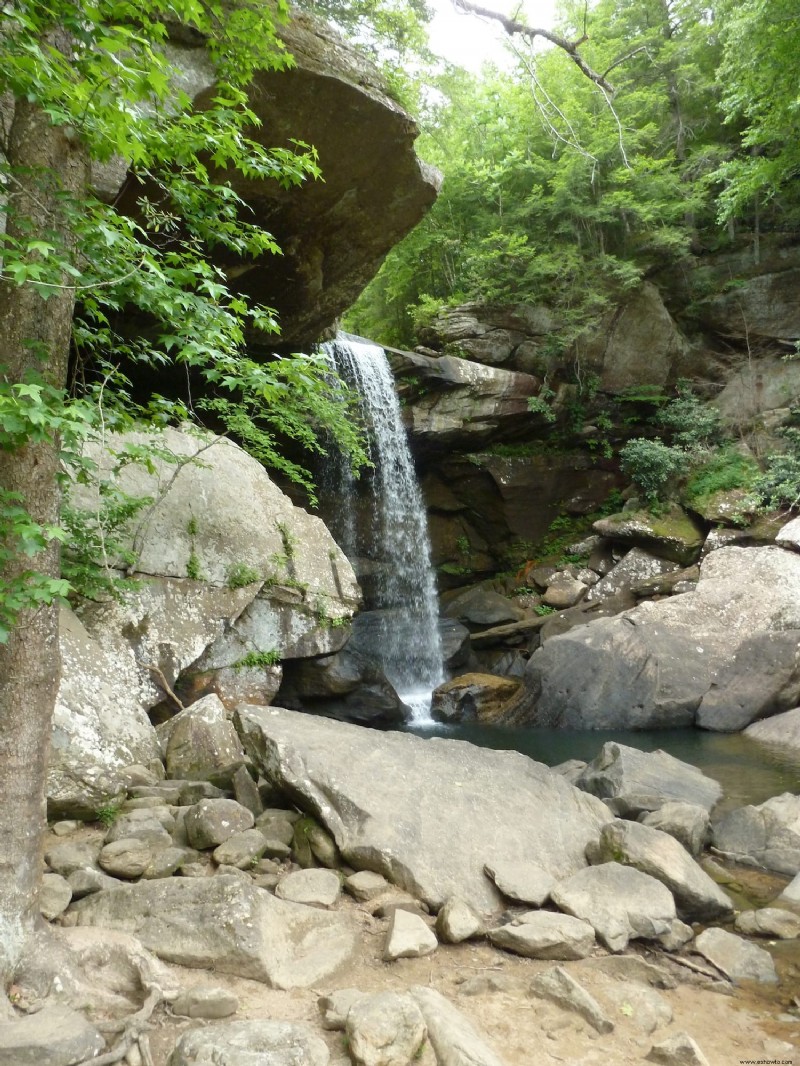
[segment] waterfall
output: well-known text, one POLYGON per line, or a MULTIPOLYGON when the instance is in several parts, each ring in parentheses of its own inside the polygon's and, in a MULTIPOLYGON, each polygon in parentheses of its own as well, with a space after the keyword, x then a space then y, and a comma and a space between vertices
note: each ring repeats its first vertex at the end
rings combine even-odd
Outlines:
POLYGON ((356 518, 357 498, 355 480, 347 462, 341 464, 337 489, 338 505, 334 523, 344 551, 351 556, 363 555, 378 562, 374 595, 379 628, 369 643, 381 662, 384 672, 417 722, 429 720, 431 691, 444 680, 441 641, 438 626, 438 609, 425 510, 405 434, 393 378, 383 348, 343 333, 322 348, 344 381, 355 391, 368 437, 368 453, 374 468, 366 474, 370 488, 367 521, 359 523, 356 518))

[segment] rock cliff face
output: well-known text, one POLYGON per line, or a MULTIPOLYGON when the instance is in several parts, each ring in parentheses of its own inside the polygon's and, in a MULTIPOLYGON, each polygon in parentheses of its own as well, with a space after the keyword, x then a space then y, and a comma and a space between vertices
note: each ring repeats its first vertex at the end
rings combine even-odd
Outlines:
MULTIPOLYGON (((561 355, 553 343, 560 325, 549 308, 524 304, 502 307, 472 303, 444 310, 418 333, 421 346, 413 352, 391 352, 391 361, 405 405, 405 421, 421 470, 430 516, 433 553, 444 587, 466 583, 508 567, 515 544, 538 545, 556 518, 575 518, 596 511, 612 490, 625 487, 613 456, 630 437, 653 436, 653 415, 680 378, 688 378, 699 395, 715 403, 731 436, 748 439, 758 454, 774 449, 800 395, 800 365, 784 359, 800 335, 800 248, 764 246, 759 264, 744 250, 689 260, 681 273, 657 275, 630 293, 592 330, 561 355)), ((730 526, 738 501, 725 500, 729 513, 698 509, 704 530, 714 521, 730 526)))
MULTIPOLYGON (((295 349, 313 344, 351 304, 377 271, 389 250, 420 220, 436 197, 442 177, 416 157, 413 145, 419 131, 414 121, 390 96, 377 70, 325 23, 297 13, 279 32, 295 61, 291 70, 257 72, 248 91, 248 103, 261 125, 248 133, 267 147, 291 148, 297 140, 315 148, 323 180, 307 182, 300 188, 282 189, 277 182, 247 180, 238 175, 217 173, 211 177, 228 179, 253 212, 250 220, 274 235, 284 254, 250 261, 221 257, 219 261, 239 290, 278 312, 282 343, 295 349)), ((188 94, 199 109, 214 95, 214 79, 205 48, 177 42, 170 45, 170 59, 177 65, 176 86, 188 94)), ((125 177, 125 164, 119 160, 94 173, 95 185, 103 195, 118 198, 122 208, 136 213, 137 185, 125 177)))

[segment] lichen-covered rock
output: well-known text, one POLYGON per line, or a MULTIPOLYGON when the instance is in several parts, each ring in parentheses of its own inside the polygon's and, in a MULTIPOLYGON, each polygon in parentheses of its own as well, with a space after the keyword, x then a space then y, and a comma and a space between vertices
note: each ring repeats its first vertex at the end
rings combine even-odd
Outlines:
POLYGON ((599 535, 621 543, 642 548, 657 556, 685 566, 693 562, 699 557, 705 538, 705 533, 681 508, 673 506, 666 514, 656 517, 645 511, 625 512, 600 519, 594 523, 593 528, 599 535))
POLYGON ((634 547, 603 576, 601 580, 590 588, 586 596, 587 602, 599 601, 629 589, 650 578, 677 570, 680 567, 678 563, 652 554, 639 547, 634 547))
POLYGON ((237 734, 226 715, 225 708, 217 695, 212 693, 192 704, 159 729, 159 737, 164 741, 166 770, 171 779, 199 780, 223 776, 230 780, 237 768, 241 766, 244 756, 237 734))
POLYGON ((202 800, 187 811, 184 822, 190 845, 199 850, 215 847, 222 844, 235 834, 253 828, 254 818, 251 812, 233 799, 221 799, 202 800))

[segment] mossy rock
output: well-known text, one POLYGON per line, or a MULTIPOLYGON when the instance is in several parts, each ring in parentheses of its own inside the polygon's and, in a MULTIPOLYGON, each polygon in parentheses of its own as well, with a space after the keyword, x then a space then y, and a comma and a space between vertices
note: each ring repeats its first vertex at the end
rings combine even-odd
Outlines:
POLYGON ((594 531, 617 542, 640 547, 661 558, 672 560, 686 566, 697 561, 706 536, 704 529, 678 505, 672 505, 663 514, 655 515, 643 510, 618 513, 599 520, 593 524, 594 531))

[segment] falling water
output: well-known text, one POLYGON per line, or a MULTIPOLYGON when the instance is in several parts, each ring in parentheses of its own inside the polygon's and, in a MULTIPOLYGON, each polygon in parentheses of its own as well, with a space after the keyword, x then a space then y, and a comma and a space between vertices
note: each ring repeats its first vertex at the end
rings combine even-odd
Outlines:
POLYGON ((374 466, 370 476, 371 485, 370 516, 366 545, 358 543, 355 509, 356 493, 352 471, 346 466, 340 471, 338 531, 347 554, 365 554, 380 561, 375 595, 380 631, 370 643, 380 658, 386 676, 413 713, 415 722, 429 720, 431 691, 444 680, 435 585, 431 564, 426 515, 402 423, 394 382, 383 348, 346 334, 340 334, 323 348, 342 378, 358 395, 361 414, 367 428, 369 456, 374 466))

